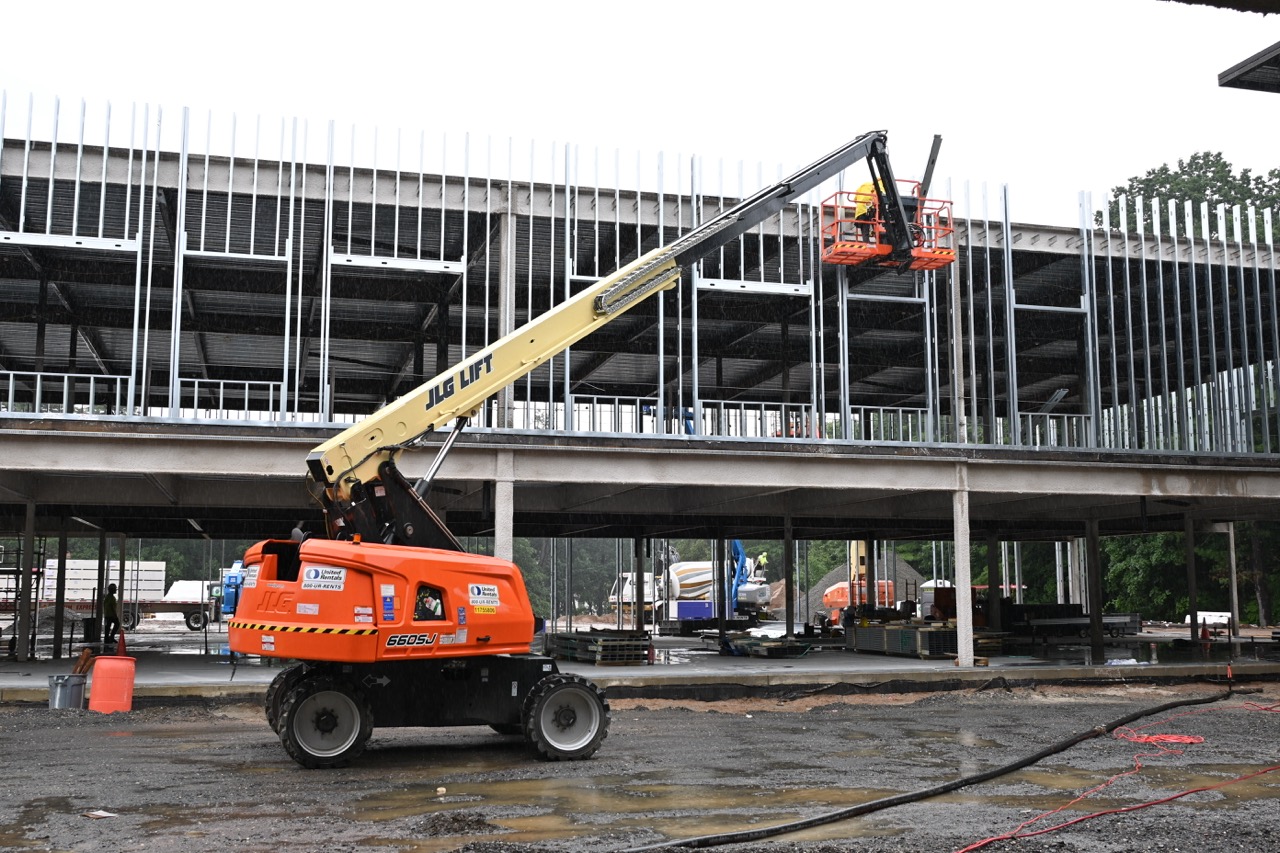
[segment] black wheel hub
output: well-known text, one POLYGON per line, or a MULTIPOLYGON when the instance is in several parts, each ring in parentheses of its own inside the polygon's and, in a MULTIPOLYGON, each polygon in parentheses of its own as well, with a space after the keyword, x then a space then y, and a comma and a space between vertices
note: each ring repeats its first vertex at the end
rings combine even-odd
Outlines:
POLYGON ((555 713, 553 719, 558 728, 562 729, 568 729, 575 725, 576 721, 576 712, 571 708, 566 706, 558 709, 555 713))
POLYGON ((316 730, 324 734, 332 733, 336 729, 338 724, 337 717, 331 709, 325 709, 316 714, 314 724, 316 730))

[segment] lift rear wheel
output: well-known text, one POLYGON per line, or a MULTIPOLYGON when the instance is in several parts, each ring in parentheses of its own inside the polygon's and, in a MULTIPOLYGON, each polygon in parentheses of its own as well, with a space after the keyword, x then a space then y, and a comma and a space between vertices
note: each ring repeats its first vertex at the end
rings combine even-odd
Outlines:
POLYGON ((525 735, 542 759, 549 760, 575 760, 588 758, 596 752, 606 736, 610 719, 610 710, 603 691, 591 682, 577 675, 559 673, 547 676, 537 683, 526 699, 523 710, 525 735))
POLYGON ((312 674, 303 677, 288 693, 281 706, 279 720, 279 734, 285 750, 297 763, 308 768, 327 768, 345 766, 362 752, 372 732, 372 713, 363 695, 348 683, 325 675, 312 674))
POLYGON ((279 734, 280 730, 279 724, 281 707, 285 698, 289 695, 298 682, 306 673, 306 665, 298 664, 283 670, 274 677, 266 692, 264 700, 264 709, 267 721, 273 732, 279 734))

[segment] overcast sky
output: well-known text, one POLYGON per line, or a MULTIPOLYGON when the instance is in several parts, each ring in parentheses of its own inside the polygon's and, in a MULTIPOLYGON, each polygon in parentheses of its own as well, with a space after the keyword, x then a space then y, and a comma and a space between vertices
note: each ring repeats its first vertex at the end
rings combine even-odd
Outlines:
POLYGON ((719 2, 652 0, 637 2, 352 2, 62 3, 6 5, 0 84, 9 97, 5 136, 24 136, 27 95, 37 100, 35 137, 46 137, 40 105, 61 97, 64 124, 85 98, 91 115, 109 100, 116 116, 135 103, 216 115, 278 126, 281 117, 307 117, 317 135, 328 120, 394 135, 397 128, 432 138, 469 132, 481 165, 488 140, 505 153, 509 137, 522 141, 516 157, 528 161, 529 140, 576 144, 612 163, 615 148, 632 164, 637 151, 695 154, 735 175, 741 160, 749 174, 789 172, 867 130, 887 128, 898 177, 919 177, 934 133, 944 136, 933 192, 961 197, 966 179, 976 200, 985 181, 993 198, 1008 183, 1015 220, 1075 226, 1078 191, 1093 190, 1096 198, 1131 176, 1204 150, 1220 151, 1237 168, 1279 168, 1280 95, 1218 88, 1217 74, 1280 40, 1280 17, 1197 7, 1161 0, 974 0, 719 2))

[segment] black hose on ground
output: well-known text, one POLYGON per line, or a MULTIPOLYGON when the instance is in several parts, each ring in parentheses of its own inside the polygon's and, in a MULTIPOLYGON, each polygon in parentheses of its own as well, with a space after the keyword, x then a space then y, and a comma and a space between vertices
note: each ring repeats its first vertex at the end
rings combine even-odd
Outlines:
POLYGON ((1224 693, 1202 698, 1177 701, 1138 711, 1070 737, 1033 755, 1006 765, 919 791, 896 795, 828 813, 768 827, 675 840, 625 849, 618 853, 633 853, 674 848, 702 848, 759 840, 836 822, 901 805, 920 801, 994 779, 1024 768, 1094 737, 1109 733, 1136 720, 1177 708, 1220 701, 1230 697, 1234 691, 1229 689, 1224 693))

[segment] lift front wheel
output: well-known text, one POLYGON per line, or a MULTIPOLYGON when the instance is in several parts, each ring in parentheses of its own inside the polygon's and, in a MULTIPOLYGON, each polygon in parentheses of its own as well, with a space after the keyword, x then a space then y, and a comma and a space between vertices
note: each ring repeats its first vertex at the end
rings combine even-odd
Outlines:
POLYGON ((275 733, 280 734, 280 718, 281 706, 298 682, 306 673, 306 665, 298 664, 285 669, 276 675, 267 689, 264 700, 264 709, 266 718, 269 725, 275 733))
POLYGON ((525 701, 523 712, 525 735, 541 758, 548 760, 571 760, 586 759, 595 753, 607 735, 610 718, 609 706, 602 690, 586 679, 576 675, 560 673, 547 676, 537 683, 525 701))
POLYGON ((291 690, 281 705, 279 721, 279 734, 286 752, 299 764, 308 768, 327 768, 345 766, 362 752, 372 732, 372 715, 368 704, 361 693, 345 682, 326 676, 309 676, 301 679, 291 690))

